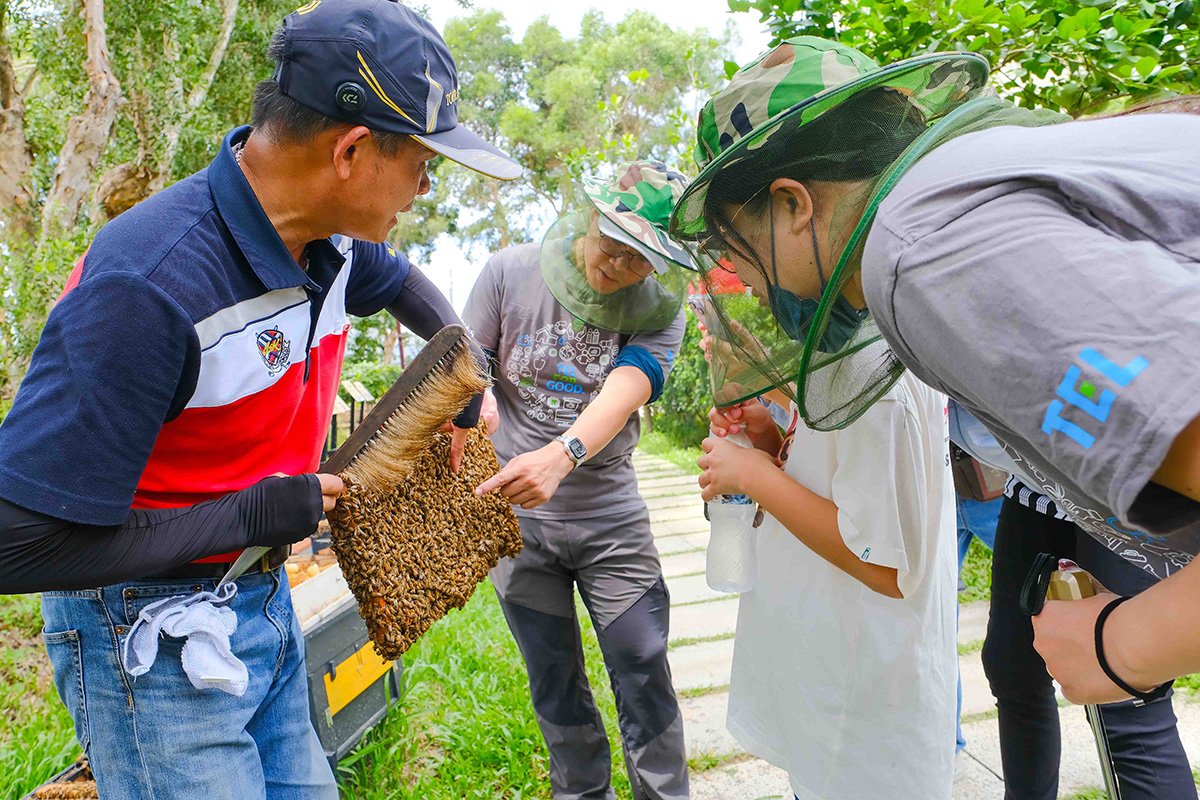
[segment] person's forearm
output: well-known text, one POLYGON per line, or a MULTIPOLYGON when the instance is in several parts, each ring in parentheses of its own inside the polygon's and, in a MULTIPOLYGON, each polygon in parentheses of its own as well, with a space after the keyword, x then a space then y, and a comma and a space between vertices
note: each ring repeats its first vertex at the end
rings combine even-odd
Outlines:
POLYGON ((600 392, 566 431, 566 435, 576 437, 583 442, 590 457, 600 452, 622 429, 628 421, 630 416, 649 400, 651 393, 651 382, 641 370, 630 366, 619 366, 607 376, 600 392))
POLYGON ((67 522, 0 500, 0 594, 88 588, 156 575, 193 560, 257 545, 272 546, 296 542, 313 531, 321 515, 321 491, 313 474, 285 478, 269 478, 246 489, 218 499, 183 508, 154 510, 132 510, 124 523, 118 526, 93 526, 67 522))
POLYGON ((1104 627, 1103 640, 1105 654, 1114 672, 1134 688, 1147 689, 1183 675, 1200 672, 1200 565, 1193 563, 1174 575, 1143 591, 1112 612, 1104 627))
POLYGON ((833 502, 816 494, 781 470, 767 468, 747 477, 747 494, 776 519, 798 540, 823 559, 878 593, 895 598, 902 598, 898 585, 896 569, 862 561, 846 546, 838 526, 838 508, 833 502))

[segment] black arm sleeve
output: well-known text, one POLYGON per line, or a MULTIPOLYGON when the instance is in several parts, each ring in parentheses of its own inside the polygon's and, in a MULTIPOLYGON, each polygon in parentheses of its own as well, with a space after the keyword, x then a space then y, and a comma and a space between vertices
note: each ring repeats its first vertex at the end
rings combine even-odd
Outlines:
MULTIPOLYGON (((421 337, 428 340, 446 325, 461 324, 461 320, 444 295, 414 264, 410 268, 400 293, 387 309, 397 320, 421 337)), ((477 426, 482 402, 482 395, 476 395, 453 423, 460 428, 470 428, 477 426)), ((472 351, 481 366, 486 363, 482 351, 472 339, 472 351)))
POLYGON ((154 510, 132 510, 124 523, 116 526, 95 526, 72 523, 38 513, 0 499, 0 594, 87 588, 155 575, 198 558, 258 545, 273 546, 296 542, 313 532, 322 513, 320 485, 315 475, 308 474, 281 478, 267 478, 243 490, 218 499, 182 508, 154 510))

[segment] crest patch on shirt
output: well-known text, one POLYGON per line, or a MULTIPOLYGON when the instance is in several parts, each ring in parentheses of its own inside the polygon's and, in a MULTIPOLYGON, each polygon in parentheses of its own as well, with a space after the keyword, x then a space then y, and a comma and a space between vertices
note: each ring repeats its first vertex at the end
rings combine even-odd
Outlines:
POLYGON ((291 343, 278 328, 273 327, 257 334, 256 342, 260 355, 270 374, 275 375, 283 371, 290 363, 291 343))

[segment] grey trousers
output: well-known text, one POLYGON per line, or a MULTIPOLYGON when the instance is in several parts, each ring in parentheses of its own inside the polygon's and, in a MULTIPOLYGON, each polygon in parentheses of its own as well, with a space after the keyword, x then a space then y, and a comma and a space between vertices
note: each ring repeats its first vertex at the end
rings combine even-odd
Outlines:
POLYGON ((627 772, 636 800, 677 800, 688 797, 688 777, 682 723, 667 661, 669 602, 645 507, 628 513, 576 521, 520 519, 525 548, 517 557, 503 560, 491 574, 510 628, 526 662, 534 711, 549 751, 551 787, 556 800, 607 800, 615 797, 611 785, 611 754, 607 736, 587 679, 573 590, 577 585, 594 624, 615 698, 627 772))

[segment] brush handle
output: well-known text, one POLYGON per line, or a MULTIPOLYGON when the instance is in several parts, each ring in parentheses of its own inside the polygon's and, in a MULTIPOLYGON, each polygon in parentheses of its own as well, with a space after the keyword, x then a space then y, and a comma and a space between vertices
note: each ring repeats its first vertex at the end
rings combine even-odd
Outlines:
POLYGON ((349 437, 318 469, 322 473, 339 474, 344 471, 364 447, 396 410, 431 373, 440 368, 444 359, 459 349, 468 346, 469 334, 464 326, 455 324, 445 327, 432 337, 391 387, 349 437))

